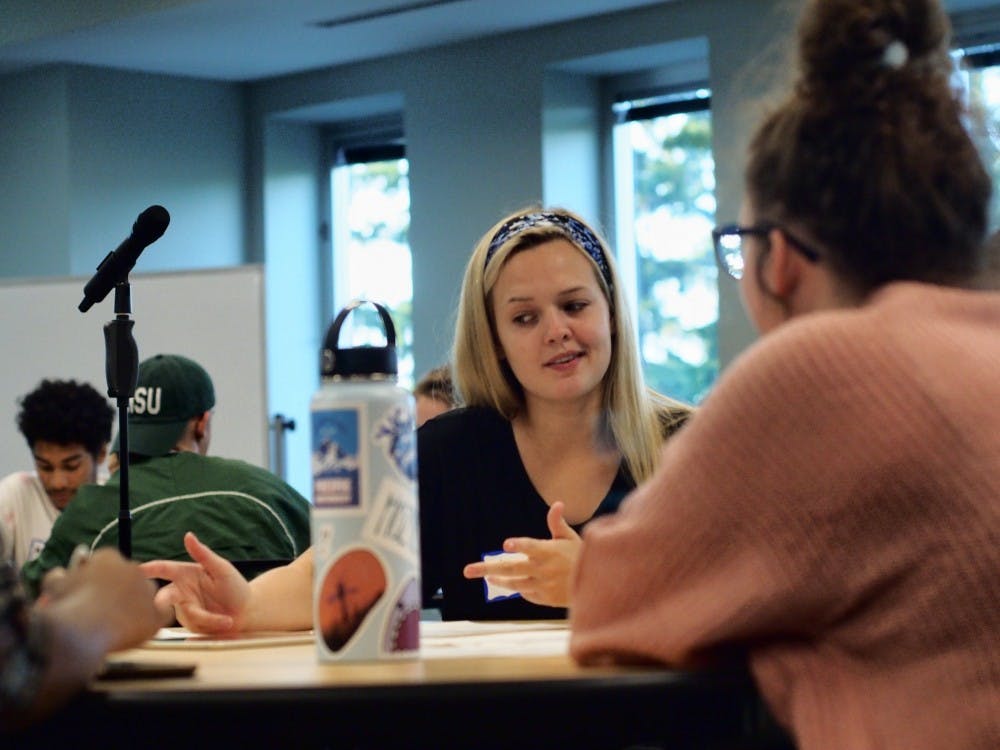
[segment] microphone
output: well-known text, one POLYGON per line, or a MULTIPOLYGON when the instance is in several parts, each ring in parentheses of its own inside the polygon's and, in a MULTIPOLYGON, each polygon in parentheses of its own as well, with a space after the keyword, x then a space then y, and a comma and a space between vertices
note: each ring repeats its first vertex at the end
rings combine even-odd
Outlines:
POLYGON ((165 207, 154 205, 140 213, 133 225, 131 234, 113 251, 109 253, 99 265, 95 274, 85 286, 83 299, 78 308, 81 312, 86 312, 94 304, 103 300, 114 286, 125 279, 144 249, 162 236, 171 220, 165 207))

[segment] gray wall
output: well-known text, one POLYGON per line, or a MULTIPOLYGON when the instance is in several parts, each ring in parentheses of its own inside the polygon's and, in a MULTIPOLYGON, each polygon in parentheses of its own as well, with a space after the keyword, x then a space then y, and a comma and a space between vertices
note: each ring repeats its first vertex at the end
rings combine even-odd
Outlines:
POLYGON ((70 188, 68 96, 65 70, 31 72, 17 76, 0 77, 0 121, 3 127, 0 142, 0 224, 4 229, 0 234, 0 273, 4 276, 42 276, 68 274, 70 266, 70 188))
MULTIPOLYGON (((784 0, 678 0, 633 11, 244 85, 68 66, 0 76, 0 227, 0 277, 87 274, 126 235, 136 215, 151 203, 166 205, 173 218, 165 236, 143 254, 136 271, 175 270, 264 262, 267 269, 269 411, 294 415, 300 424, 297 439, 305 440, 308 397, 314 388, 318 342, 331 313, 322 269, 319 224, 325 218, 328 184, 320 164, 322 119, 344 116, 352 103, 363 103, 352 115, 374 114, 386 100, 402 107, 410 169, 416 371, 421 372, 447 357, 461 273, 474 241, 506 211, 545 199, 576 208, 611 232, 611 217, 598 189, 580 189, 581 175, 600 175, 602 114, 586 111, 587 102, 599 102, 597 72, 564 74, 569 62, 615 56, 619 65, 633 49, 699 37, 707 38, 720 220, 737 216, 740 197, 740 155, 756 98, 774 79, 752 62, 776 42, 788 40, 791 23, 784 0), (559 168, 574 147, 580 160, 559 168)), ((732 283, 722 283, 720 350, 725 363, 753 339, 732 283)), ((637 68, 651 64, 635 54, 637 68)), ((236 335, 222 346, 239 346, 236 335)))
POLYGON ((0 77, 0 121, 5 136, 0 140, 0 227, 0 274, 7 276, 70 275, 92 273, 99 261, 127 235, 136 216, 154 202, 166 206, 172 215, 168 233, 141 257, 143 271, 171 270, 225 266, 246 263, 245 240, 246 142, 242 89, 217 83, 66 65, 0 77))
MULTIPOLYGON (((250 110, 255 121, 361 97, 402 96, 412 192, 410 240, 414 259, 415 355, 418 373, 447 356, 459 283, 466 259, 476 239, 504 213, 525 204, 564 195, 547 189, 545 175, 556 170, 543 160, 545 98, 559 82, 553 72, 575 60, 696 37, 709 39, 709 79, 713 92, 713 117, 720 217, 736 217, 740 198, 740 155, 751 107, 770 82, 772 67, 753 64, 778 41, 782 49, 792 23, 786 2, 767 0, 680 0, 672 3, 374 61, 274 79, 250 87, 250 110)), ((735 285, 723 280, 720 343, 723 361, 728 361, 754 338, 740 307, 735 285)), ((602 226, 611 227, 611 217, 594 217, 602 226)), ((589 214, 593 205, 575 207, 589 214)))
MULTIPOLYGON (((786 41, 792 21, 786 3, 763 0, 683 0, 658 6, 379 60, 272 80, 251 87, 250 108, 256 120, 355 97, 400 93, 403 98, 412 206, 410 239, 414 260, 415 353, 418 373, 447 356, 458 286, 467 256, 478 236, 508 210, 550 197, 543 192, 553 165, 544 166, 543 151, 546 84, 553 85, 552 71, 573 60, 702 36, 709 40, 709 82, 712 86, 720 217, 735 217, 739 209, 742 137, 751 126, 751 106, 769 82, 769 67, 749 66, 748 50, 757 55, 768 51, 774 40, 786 41)), ((720 341, 723 361, 728 361, 754 337, 739 304, 735 286, 723 280, 720 341)), ((610 226, 610 216, 596 217, 602 225, 610 226)))
POLYGON ((270 123, 266 129, 264 205, 264 219, 267 315, 266 336, 268 344, 267 382, 270 413, 295 418, 296 429, 286 433, 287 468, 286 477, 305 497, 310 497, 310 468, 308 459, 311 449, 308 422, 309 399, 318 386, 321 315, 320 297, 323 280, 319 272, 321 248, 317 228, 320 222, 321 209, 317 186, 325 179, 320 170, 321 148, 316 128, 278 121, 270 123))

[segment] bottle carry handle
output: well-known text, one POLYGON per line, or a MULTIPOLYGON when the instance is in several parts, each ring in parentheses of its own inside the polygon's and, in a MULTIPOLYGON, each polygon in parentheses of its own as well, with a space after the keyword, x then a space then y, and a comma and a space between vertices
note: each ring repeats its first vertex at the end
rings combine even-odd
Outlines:
POLYGON ((347 317, 352 311, 365 304, 372 305, 377 310, 383 325, 388 347, 395 347, 396 334, 394 325, 388 310, 382 305, 373 301, 362 299, 356 299, 351 301, 339 312, 327 333, 323 348, 332 350, 339 349, 339 336, 341 328, 347 317))
POLYGON ((396 334, 394 325, 388 309, 379 303, 363 299, 355 299, 348 303, 338 314, 326 334, 321 359, 321 377, 346 376, 361 376, 379 373, 395 377, 397 373, 396 344, 396 334), (381 320, 386 338, 386 347, 373 347, 369 346, 346 348, 339 347, 339 337, 341 329, 348 315, 363 304, 372 305, 378 313, 381 320))

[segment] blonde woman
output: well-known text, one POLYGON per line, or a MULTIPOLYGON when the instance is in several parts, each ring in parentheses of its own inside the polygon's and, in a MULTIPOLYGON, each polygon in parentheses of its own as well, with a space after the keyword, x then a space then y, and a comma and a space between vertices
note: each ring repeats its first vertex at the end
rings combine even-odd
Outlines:
MULTIPOLYGON (((431 419, 418 432, 422 578, 424 607, 439 607, 445 619, 543 619, 565 617, 570 575, 579 547, 579 531, 591 518, 613 512, 625 495, 655 470, 662 440, 682 423, 691 409, 646 389, 637 360, 636 346, 611 255, 602 239, 581 218, 565 210, 528 208, 504 218, 476 246, 465 273, 453 357, 454 377, 464 406, 431 419)), ((193 630, 216 631, 311 627, 312 550, 288 565, 265 573, 249 584, 227 563, 189 534, 185 544, 195 563, 157 561, 143 566, 149 575, 174 581, 159 594, 159 603, 174 606, 180 622, 193 630)))
POLYGON ((664 437, 683 421, 689 409, 644 387, 634 336, 612 256, 598 234, 577 215, 561 209, 526 208, 503 218, 482 237, 468 263, 463 282, 453 357, 455 380, 466 407, 439 417, 419 434, 424 598, 441 589, 441 607, 444 618, 507 619, 563 616, 568 597, 569 574, 579 541, 577 531, 593 517, 614 511, 626 493, 654 470, 664 437))

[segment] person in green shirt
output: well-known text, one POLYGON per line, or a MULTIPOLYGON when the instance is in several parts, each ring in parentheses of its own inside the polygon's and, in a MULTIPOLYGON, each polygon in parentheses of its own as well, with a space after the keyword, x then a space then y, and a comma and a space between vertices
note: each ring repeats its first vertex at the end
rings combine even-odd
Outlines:
MULTIPOLYGON (((195 361, 176 354, 159 354, 140 363, 136 389, 129 405, 129 498, 132 520, 132 558, 138 561, 157 559, 190 560, 182 539, 185 532, 191 530, 232 561, 292 560, 310 545, 309 502, 274 473, 242 461, 208 456, 215 399, 214 386, 208 373, 195 361)), ((41 554, 22 569, 22 580, 28 593, 37 597, 44 577, 52 569, 65 568, 78 544, 91 549, 118 545, 119 474, 115 473, 105 485, 85 485, 78 490, 75 499, 59 517, 41 554)))

